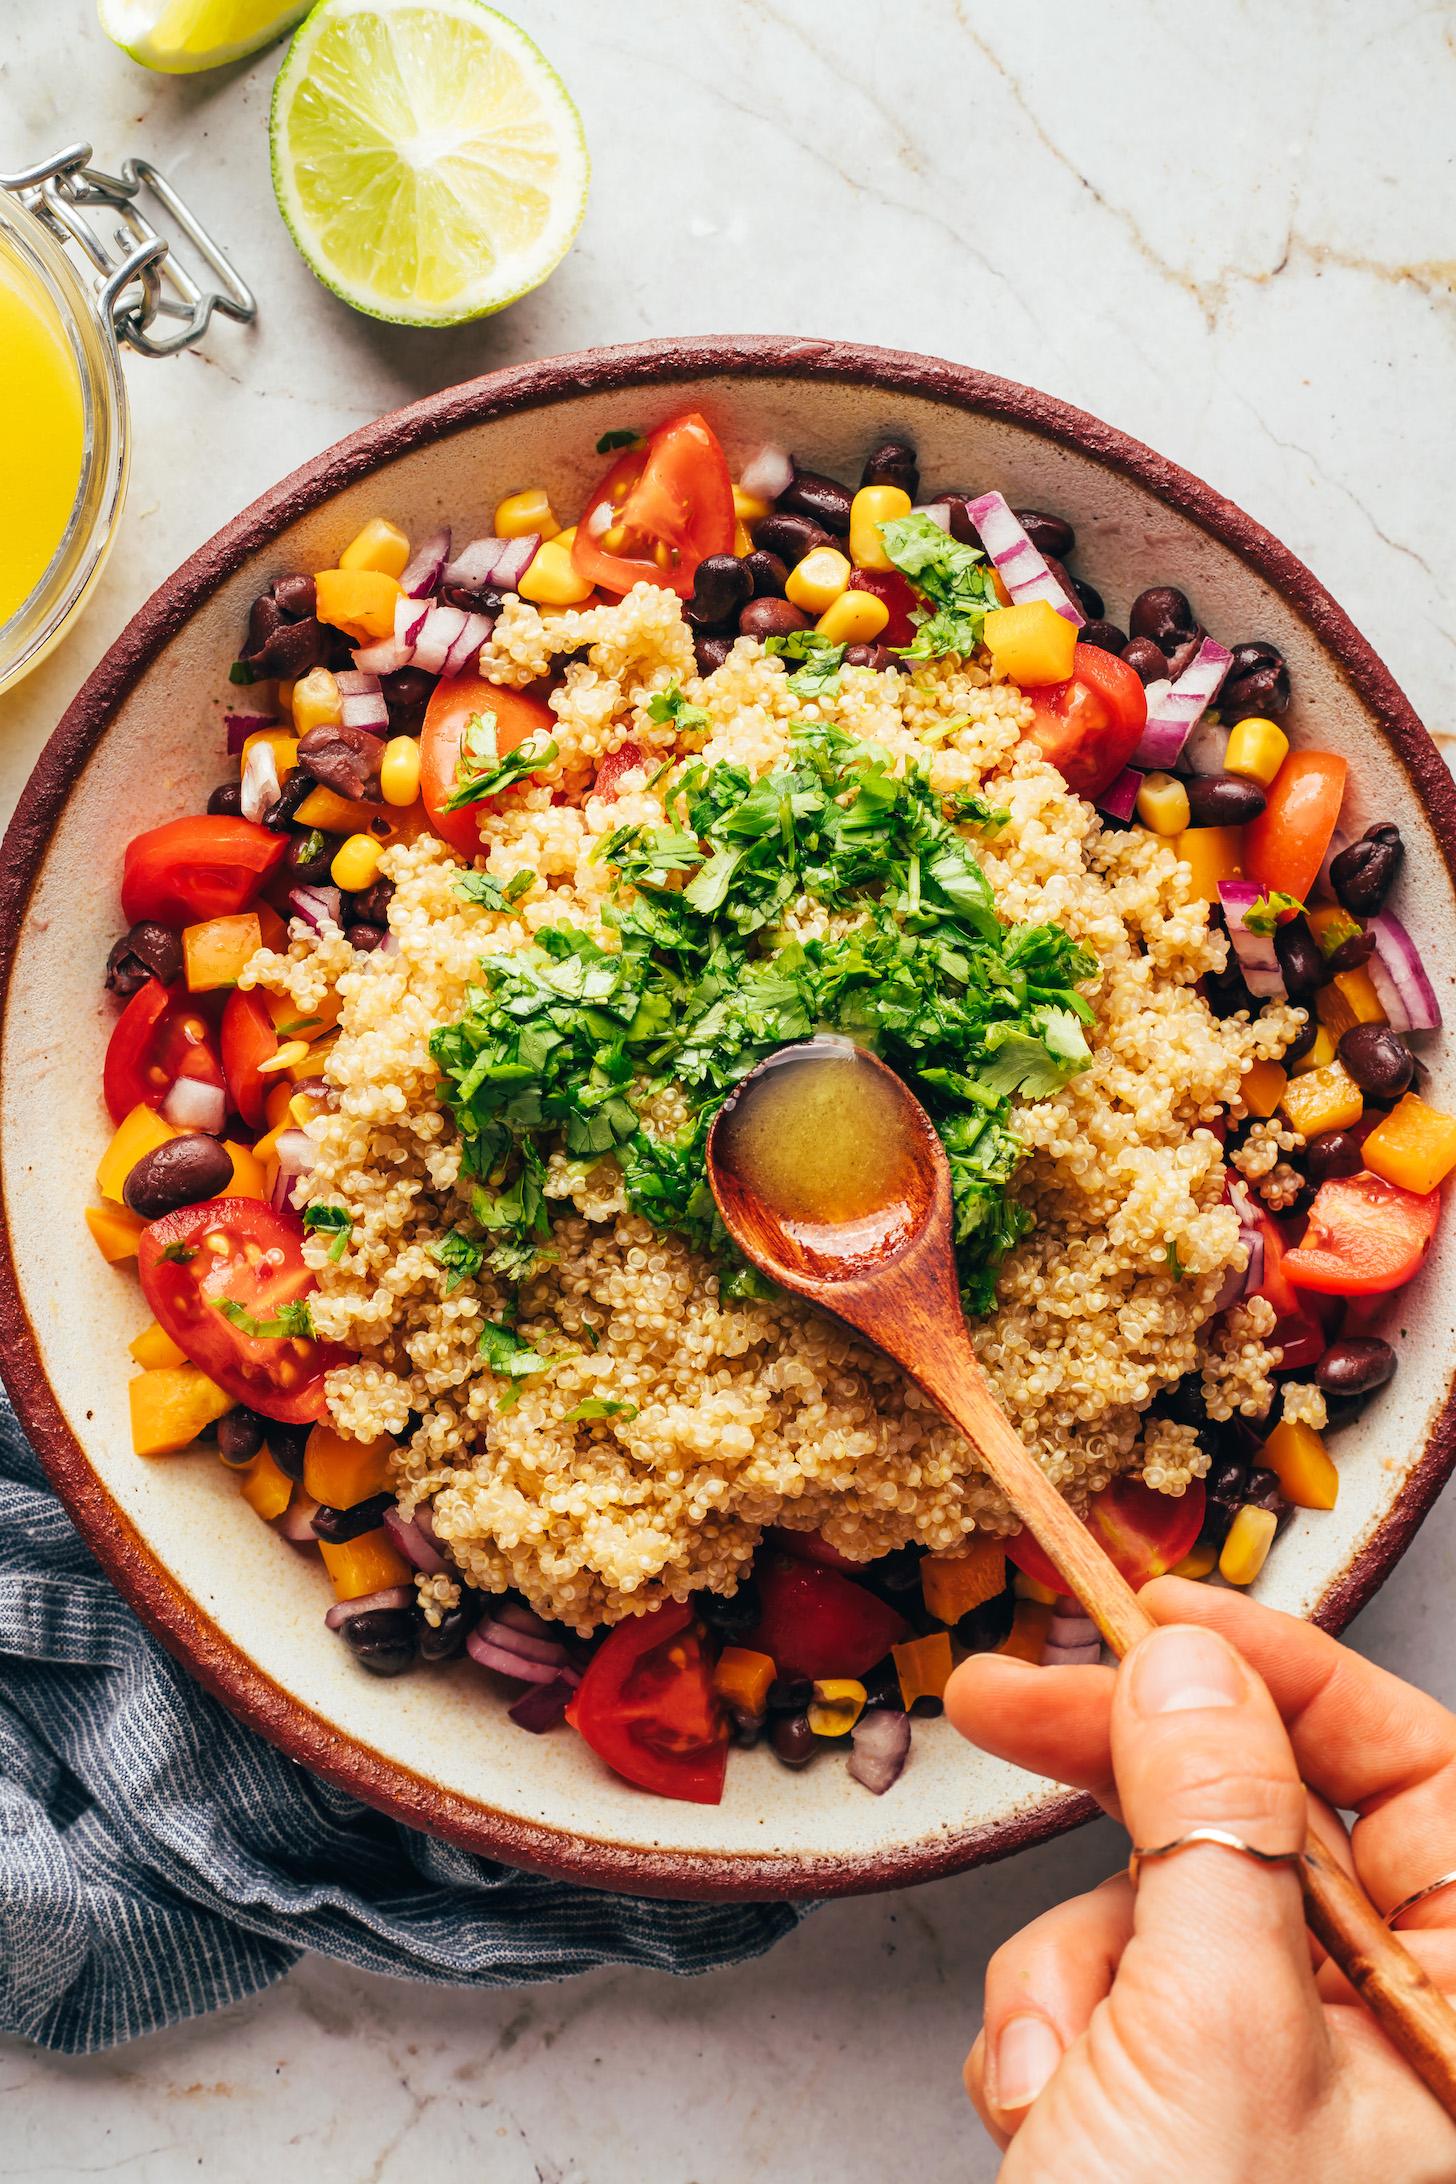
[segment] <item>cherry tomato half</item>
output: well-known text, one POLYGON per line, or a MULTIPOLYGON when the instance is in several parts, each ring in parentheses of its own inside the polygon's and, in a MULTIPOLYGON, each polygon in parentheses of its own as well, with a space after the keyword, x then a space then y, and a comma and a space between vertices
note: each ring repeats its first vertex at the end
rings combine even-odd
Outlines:
POLYGON ((1244 877, 1258 886, 1284 891, 1303 903, 1313 887, 1336 825, 1344 794, 1348 762, 1342 757, 1319 751, 1295 751, 1286 756, 1267 792, 1264 813, 1245 827, 1243 839, 1244 877))
POLYGON ((736 1642, 745 1647, 771 1656, 781 1677, 858 1677, 911 1633, 901 1617, 872 1593, 830 1568, 771 1556, 755 1573, 762 1604, 761 1620, 754 1630, 736 1642))
POLYGON ((923 605, 922 599, 901 571, 856 570, 849 579, 848 589, 865 591, 880 599, 889 610, 889 620, 874 642, 891 648, 912 646, 915 636, 915 626, 911 619, 912 612, 923 605))
POLYGON ((687 412, 657 427, 642 448, 626 451, 606 475, 577 527, 571 557, 577 575, 619 596, 643 580, 691 597, 698 563, 711 555, 732 553, 735 533, 733 494, 726 460, 715 436, 700 414, 687 412))
POLYGON ((191 814, 135 837, 125 849, 122 885, 122 908, 128 923, 151 920, 176 928, 250 909, 269 875, 286 855, 287 836, 236 817, 191 814))
POLYGON ((1309 1210, 1307 1231, 1303 1246, 1284 1255, 1284 1273, 1296 1287, 1334 1295, 1360 1296, 1386 1292, 1400 1287, 1418 1272, 1432 1246, 1441 1210, 1440 1190, 1422 1195, 1403 1190, 1368 1171, 1322 1184, 1309 1210))
POLYGON ((233 989, 223 1012, 220 1037, 222 1066, 231 1103, 250 1129, 261 1130, 265 1121, 265 1100, 271 1081, 260 1072, 260 1065, 277 1054, 279 1044, 273 1014, 267 1004, 267 997, 256 990, 233 989))
POLYGON ((159 1110, 177 1077, 191 1077, 221 1089, 225 1080, 212 1028, 182 983, 168 989, 152 978, 134 994, 112 1031, 104 1064, 103 1093, 111 1118, 117 1125, 140 1103, 159 1110))
POLYGON ((1076 794, 1090 800, 1103 791, 1123 771, 1142 737, 1147 718, 1146 694, 1138 675, 1127 663, 1097 647, 1076 645, 1072 679, 1028 691, 1035 717, 1027 734, 1076 794))
POLYGON ((1267 1215, 1261 1214, 1257 1221, 1264 1240, 1263 1277, 1257 1292, 1268 1300, 1281 1318, 1296 1315, 1300 1312, 1299 1300, 1286 1272, 1283 1263, 1289 1248, 1281 1231, 1267 1215))
POLYGON ((565 1715, 603 1762, 627 1780, 662 1796, 709 1805, 721 1802, 727 1762, 728 1720, 712 1689, 710 1664, 689 1604, 668 1603, 645 1616, 618 1624, 594 1657, 565 1715))
MULTIPOLYGON (((1202 1480, 1192 1480, 1182 1496, 1176 1498, 1156 1492, 1138 1479, 1122 1475, 1089 1501, 1084 1519, 1111 1560, 1134 1590, 1177 1567, 1193 1547, 1203 1524, 1206 1492, 1202 1480)), ((1065 1590, 1063 1581, 1028 1529, 1004 1543, 1008 1558, 1028 1576, 1060 1593, 1065 1590)))
POLYGON ((301 1258, 301 1225, 259 1200, 227 1196, 170 1213, 144 1230, 139 1243, 139 1272, 144 1295, 159 1324, 195 1365, 244 1405, 268 1417, 293 1424, 323 1418, 326 1372, 354 1361, 351 1351, 311 1336, 252 1333, 229 1318, 218 1306, 230 1301, 258 1325, 275 1325, 282 1308, 304 1300, 318 1285, 301 1258))
POLYGON ((467 806, 448 812, 444 803, 455 788, 461 735, 473 716, 494 713, 497 751, 502 758, 538 729, 551 735, 557 724, 554 714, 542 700, 491 683, 474 673, 465 673, 437 684, 428 704, 421 732, 421 791, 433 831, 470 861, 481 852, 477 807, 467 806))
POLYGON ((648 764, 644 752, 634 740, 628 739, 614 752, 609 754, 602 760, 588 795, 592 798, 607 801, 615 801, 620 793, 620 784, 624 776, 635 769, 646 768, 649 773, 653 770, 648 764))

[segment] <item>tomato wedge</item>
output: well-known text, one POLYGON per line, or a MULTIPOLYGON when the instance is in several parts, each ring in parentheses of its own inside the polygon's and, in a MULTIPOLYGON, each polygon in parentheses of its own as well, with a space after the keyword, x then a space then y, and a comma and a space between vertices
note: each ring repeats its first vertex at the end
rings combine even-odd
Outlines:
POLYGON ((742 1647, 770 1655, 781 1677, 858 1677, 911 1634, 903 1619, 875 1595, 830 1568, 772 1557, 755 1572, 763 1609, 757 1628, 737 1641, 742 1647))
POLYGON ((444 805, 455 787, 461 735, 473 715, 495 714, 497 752, 502 758, 538 729, 551 734, 556 726, 555 716, 543 701, 489 682, 472 672, 438 683, 427 706, 421 733, 421 791, 433 831, 470 861, 481 852, 477 807, 467 806, 448 812, 444 805))
POLYGON ((1146 694, 1138 675, 1127 663, 1097 647, 1076 645, 1073 676, 1069 681, 1028 690, 1035 718, 1025 735, 1061 773, 1071 791, 1091 801, 1123 771, 1142 737, 1147 718, 1146 694))
POLYGON ((248 910, 287 851, 287 836, 236 817, 191 814, 137 836, 125 848, 121 905, 129 924, 149 919, 175 928, 248 910))
POLYGON ((913 612, 925 603, 901 571, 856 570, 849 579, 848 589, 865 591, 880 599, 888 608, 889 620, 874 642, 893 648, 909 648, 914 642, 915 626, 911 618, 913 612))
POLYGON ((867 1575, 867 1565, 856 1562, 841 1553, 826 1541, 818 1531, 798 1532, 782 1527, 771 1527, 763 1535, 764 1546, 803 1562, 833 1569, 853 1579, 867 1575))
POLYGON ((603 1762, 629 1781, 662 1796, 709 1805, 721 1802, 727 1763, 729 1722, 712 1689, 710 1663, 690 1605, 671 1602, 642 1617, 618 1624, 594 1657, 565 1715, 603 1762))
POLYGON ((134 994, 112 1031, 103 1068, 103 1093, 112 1121, 118 1124, 140 1103, 160 1109, 177 1077, 191 1077, 221 1089, 225 1082, 211 1026, 181 983, 166 989, 153 977, 134 994))
MULTIPOLYGON (((1202 1480, 1193 1480, 1178 1499, 1156 1492, 1134 1477, 1121 1476, 1089 1500, 1085 1520, 1112 1561, 1134 1590, 1177 1567, 1193 1547, 1203 1523, 1206 1496, 1202 1480)), ((1026 1574, 1061 1594, 1065 1589, 1062 1579, 1028 1529, 1004 1543, 1008 1558, 1026 1574)))
POLYGON ((620 784, 625 775, 637 769, 652 770, 641 747, 633 739, 628 739, 614 752, 603 758, 589 792, 591 798, 606 801, 615 801, 620 793, 620 784))
POLYGON ((233 989, 223 1013, 220 1038, 222 1066, 231 1103, 246 1124, 254 1130, 262 1129, 265 1119, 265 1103, 269 1084, 259 1067, 278 1052, 278 1039, 273 1016, 265 997, 256 990, 233 989))
POLYGON ((1284 1268, 1284 1262, 1288 1249, 1283 1235, 1267 1214, 1259 1214, 1258 1224, 1264 1240, 1263 1278, 1257 1292, 1268 1300, 1281 1318, 1297 1315, 1300 1310, 1299 1300, 1284 1268))
POLYGON ((158 1323, 194 1364, 241 1403, 267 1417, 295 1424, 324 1417, 326 1372, 353 1361, 353 1352, 309 1335, 252 1333, 249 1326, 275 1326, 284 1307, 300 1305, 318 1285, 301 1257, 301 1225, 259 1200, 226 1196, 168 1214, 142 1232, 138 1256, 142 1291, 158 1323), (225 1301, 237 1307, 245 1320, 241 1327, 218 1307, 225 1301))
POLYGON ((1400 1287, 1418 1272, 1430 1250, 1441 1212, 1440 1190, 1423 1195, 1404 1190, 1365 1170, 1354 1175, 1325 1182, 1309 1209, 1307 1234, 1301 1247, 1284 1255, 1284 1273, 1297 1287, 1333 1295, 1357 1296, 1383 1293, 1400 1287))
POLYGON ((1288 753, 1267 792, 1265 812, 1243 829, 1243 865, 1245 878, 1259 886, 1284 891, 1303 903, 1313 887, 1336 825, 1345 791, 1347 760, 1330 753, 1305 750, 1288 753))
POLYGON ((671 419, 652 432, 643 447, 625 452, 608 472, 578 524, 572 548, 572 563, 579 576, 611 593, 625 594, 640 580, 670 589, 685 599, 692 595, 698 563, 711 555, 732 553, 735 534, 733 493, 726 460, 715 436, 700 413, 690 412, 671 419))

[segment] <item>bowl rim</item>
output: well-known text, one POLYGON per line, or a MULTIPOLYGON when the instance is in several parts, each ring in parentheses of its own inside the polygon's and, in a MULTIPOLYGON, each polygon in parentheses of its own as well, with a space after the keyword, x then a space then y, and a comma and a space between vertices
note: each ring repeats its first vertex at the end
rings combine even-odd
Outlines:
MULTIPOLYGON (((823 381, 928 399, 1015 425, 1132 480, 1209 535, 1273 588, 1313 633, 1378 719, 1430 814, 1445 865, 1456 883, 1456 780, 1390 673, 1316 577, 1263 527, 1201 479, 1092 415, 1030 387, 950 360, 829 339, 751 336, 669 338, 575 352, 497 370, 375 419, 301 466, 244 509, 170 575, 123 629, 55 727, 20 797, 0 855, 0 1037, 29 896, 74 778, 98 744, 116 708, 203 601, 284 528, 391 460, 493 419, 546 407, 567 397, 706 378, 823 381)), ((1067 1791, 1005 1821, 973 1825, 900 1849, 804 1860, 796 1855, 690 1852, 627 1847, 500 1813, 382 1757, 284 1692, 214 1625, 152 1554, 96 1475, 51 1391, 19 1289, 0 1207, 0 1374, 51 1483, 110 1579, 171 1654, 235 1715, 304 1766, 389 1816, 489 1858, 584 1885, 649 1896, 725 1901, 833 1897, 912 1885, 1006 1857, 1097 1817, 1092 1797, 1067 1791)), ((1403 1554, 1456 1465, 1456 1388, 1435 1419, 1394 1510, 1314 1610, 1316 1625, 1336 1633, 1365 1605, 1403 1554)))

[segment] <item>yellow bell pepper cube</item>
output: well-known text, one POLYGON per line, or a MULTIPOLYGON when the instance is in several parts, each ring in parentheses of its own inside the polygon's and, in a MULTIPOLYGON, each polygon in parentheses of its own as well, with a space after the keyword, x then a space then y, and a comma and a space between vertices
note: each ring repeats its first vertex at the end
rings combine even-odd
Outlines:
POLYGON ((314 1044, 305 1047, 297 1059, 281 1073, 297 1086, 324 1076, 328 1059, 339 1040, 336 1030, 325 1037, 317 1037, 314 1044))
POLYGON ((128 1345, 129 1353, 140 1366, 147 1370, 184 1365, 188 1362, 185 1352, 168 1336, 158 1323, 154 1322, 128 1345))
POLYGON ((292 716, 294 728, 299 738, 317 726, 338 724, 342 718, 342 697, 333 673, 319 665, 294 685, 292 716))
POLYGON ((264 1164, 249 1147, 236 1141, 225 1140, 225 1147, 232 1161, 233 1175, 224 1194, 261 1200, 266 1196, 264 1164))
POLYGON ((772 504, 761 497, 747 492, 739 483, 733 483, 732 490, 735 516, 736 520, 747 525, 760 521, 768 515, 772 504))
POLYGON ((386 1530, 381 1528, 341 1545, 320 1542, 323 1559, 340 1600, 361 1598, 373 1592, 412 1584, 415 1569, 394 1546, 386 1530))
POLYGON ((286 954, 289 946, 287 926, 282 917, 266 902, 259 901, 254 907, 254 914, 258 917, 262 939, 262 946, 274 953, 286 954))
POLYGON ((743 559, 755 550, 752 535, 745 522, 740 518, 735 521, 732 551, 737 558, 743 559))
POLYGON ((823 614, 816 625, 816 632, 834 644, 867 644, 877 639, 889 621, 889 608, 885 601, 870 592, 846 588, 823 614))
POLYGON ((881 523, 902 518, 910 514, 912 505, 908 494, 901 489, 887 485, 862 487, 852 500, 849 533, 850 554, 856 568, 889 572, 894 567, 879 528, 881 523))
POLYGON ((1339 1061, 1335 1060, 1328 1066, 1290 1079, 1279 1102, 1292 1128, 1303 1135, 1306 1141, 1327 1131, 1349 1127, 1359 1120, 1363 1112, 1363 1095, 1339 1061))
POLYGON ((1266 1060, 1256 1060, 1246 1070, 1242 1078, 1240 1090, 1242 1099, 1250 1114, 1262 1120, 1272 1116, 1282 1100, 1288 1081, 1287 1072, 1279 1063, 1266 1060))
POLYGON ((207 920, 182 929, 182 945, 186 981, 189 992, 200 992, 235 986, 249 960, 262 946, 261 926, 257 915, 252 911, 207 920))
POLYGON ((892 1647, 892 1655, 900 1683, 904 1704, 908 1713, 917 1698, 925 1696, 941 1698, 951 1673, 953 1664, 949 1633, 939 1632, 892 1647))
POLYGON ((396 580, 402 575, 410 559, 410 543, 408 537, 395 525, 382 518, 373 518, 355 537, 339 558, 339 569, 381 572, 396 580))
POLYGON ((822 546, 808 553, 789 574, 785 587, 785 593, 791 604, 810 614, 822 615, 847 588, 852 571, 850 561, 834 546, 822 546))
POLYGON ((1314 1044, 1305 1055, 1287 1063, 1289 1074, 1295 1076, 1326 1068, 1336 1060, 1336 1040, 1327 1025, 1320 1025, 1314 1044))
POLYGON ((771 1656, 746 1648, 724 1647, 713 1672, 712 1685, 715 1692, 730 1706, 746 1714, 759 1716, 765 1709, 768 1691, 776 1676, 776 1665, 771 1656))
POLYGON ((118 1126, 98 1166, 96 1179, 103 1196, 118 1203, 122 1202, 125 1179, 140 1158, 180 1134, 154 1110, 145 1104, 137 1104, 118 1126))
POLYGON ((856 1679, 823 1679, 814 1681, 807 1713, 810 1727, 817 1736, 839 1736, 848 1734, 863 1711, 867 1697, 865 1686, 856 1679))
POLYGON ((1329 952, 1333 953, 1339 942, 1357 935, 1364 930, 1362 922, 1355 918, 1340 905, 1336 903, 1309 907, 1305 914, 1310 930, 1324 952, 1327 935, 1333 934, 1337 937, 1330 943, 1329 952))
POLYGON ((1184 783, 1175 776, 1164 772, 1152 772, 1145 775, 1137 796, 1135 809, 1138 820, 1153 833, 1163 836, 1178 836, 1189 828, 1191 815, 1188 795, 1184 783))
POLYGON ((1044 1584, 1018 1568, 1011 1579, 1016 1599, 1053 1607, 1059 1595, 1057 1590, 1044 1584))
POLYGON ((1233 727, 1225 753, 1224 771, 1252 780, 1266 788, 1272 783, 1289 749, 1288 739, 1271 720, 1256 717, 1242 720, 1233 727))
POLYGON ((501 538, 517 538, 539 533, 546 542, 553 539, 561 528, 550 506, 548 497, 543 488, 522 491, 507 497, 496 507, 494 517, 494 536, 501 538))
POLYGON ((1424 1196, 1437 1189, 1456 1164, 1456 1117, 1431 1107, 1413 1092, 1407 1092, 1387 1117, 1366 1138, 1363 1149, 1366 1168, 1392 1184, 1424 1196))
POLYGON ((291 994, 262 993, 280 1040, 316 1041, 337 1027, 342 1004, 336 989, 329 988, 321 1002, 304 1014, 291 994))
POLYGON ((380 1436, 367 1443, 343 1436, 321 1423, 312 1429, 304 1452, 304 1491, 322 1504, 345 1509, 386 1490, 390 1484, 389 1460, 395 1445, 390 1436, 380 1436))
POLYGON ((1177 859, 1189 866, 1192 879, 1192 897, 1213 904, 1219 901, 1219 882, 1242 878, 1243 829, 1234 827, 1189 828, 1176 837, 1172 845, 1177 859))
POLYGON ((576 570, 569 551, 552 538, 540 547, 518 584, 520 596, 538 605, 565 607, 581 604, 590 597, 593 589, 592 579, 581 576, 576 570))
POLYGON ((191 1445, 205 1427, 235 1407, 235 1400, 192 1364, 146 1370, 131 1380, 128 1387, 133 1447, 137 1456, 155 1456, 175 1453, 191 1445))
POLYGON ((276 1465, 265 1447, 238 1475, 243 1497, 264 1521, 270 1521, 282 1515, 287 1508, 292 1495, 292 1482, 276 1465))
POLYGON ((1012 1630, 996 1650, 1000 1653, 1036 1665, 1040 1664, 1053 1611, 1050 1603, 1019 1598, 1014 1609, 1012 1630))
POLYGON ((1046 601, 1033 601, 990 611, 983 624, 983 639, 999 671, 1022 687, 1039 687, 1068 681, 1073 671, 1077 627, 1046 601))
POLYGON ((240 756, 245 769, 249 755, 255 746, 263 745, 272 751, 280 785, 296 768, 297 736, 282 727, 258 731, 246 738, 240 756))
POLYGON ((1246 1505, 1236 1513, 1219 1558, 1219 1572, 1231 1585, 1246 1586, 1253 1583, 1262 1568, 1272 1544, 1276 1528, 1276 1518, 1272 1512, 1246 1505))
POLYGON ((1218 1558, 1218 1550, 1209 1543, 1197 1544, 1170 1574, 1194 1580, 1208 1576, 1214 1568, 1218 1558))
POLYGON ((1337 1043, 1346 1031, 1360 1024, 1386 1024, 1388 1018, 1366 969, 1362 965, 1351 971, 1338 974, 1316 994, 1316 1014, 1337 1043))
POLYGON ((104 1259, 113 1264, 137 1254, 140 1236, 146 1224, 122 1206, 107 1206, 102 1208, 84 1208, 87 1225, 104 1259))
POLYGON ((395 834, 398 815, 387 806, 345 799, 328 787, 320 786, 312 790, 294 814, 296 824, 326 833, 346 835, 366 829, 383 845, 395 834))
POLYGON ((1297 1507, 1322 1510, 1335 1508, 1339 1482, 1338 1473, 1319 1433, 1304 1422, 1282 1421, 1270 1433, 1264 1444, 1263 1461, 1277 1473, 1283 1497, 1297 1507))
POLYGON ((316 573, 317 614, 318 620, 344 632, 361 645, 393 636, 396 602, 402 595, 397 579, 380 571, 363 569, 335 569, 316 573))
POLYGON ((926 1556, 920 1564, 922 1595, 928 1612, 949 1625, 1004 1590, 1006 1582, 1006 1556, 999 1540, 988 1538, 977 1542, 955 1557, 926 1556))

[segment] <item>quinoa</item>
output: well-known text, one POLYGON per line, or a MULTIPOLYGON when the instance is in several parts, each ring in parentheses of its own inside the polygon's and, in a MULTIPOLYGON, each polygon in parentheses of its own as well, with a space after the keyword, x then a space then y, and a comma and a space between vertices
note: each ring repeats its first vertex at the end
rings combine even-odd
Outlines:
MULTIPOLYGON (((937 1554, 1018 1527, 970 1448, 899 1370, 797 1300, 723 1300, 717 1264, 630 1210, 615 1160, 549 1162, 550 1246, 516 1295, 488 1272, 456 1282, 428 1249, 470 1213, 459 1138, 440 1098, 429 1034, 460 1014, 481 957, 526 948, 543 925, 571 923, 613 948, 602 914, 617 875, 592 852, 615 826, 665 823, 663 765, 694 752, 763 773, 788 749, 791 722, 822 717, 883 746, 899 765, 927 758, 935 791, 982 791, 1012 818, 976 850, 1006 920, 1057 923, 1097 957, 1090 1066, 1050 1099, 1018 1103, 1015 1125, 1029 1152, 1012 1187, 1037 1224, 1002 1265, 997 1310, 970 1329, 997 1398, 1048 1476, 1075 1506, 1125 1471, 1176 1497, 1209 1466, 1194 1431, 1148 1410, 1183 1375, 1201 1375, 1210 1417, 1262 1414, 1272 1398, 1272 1309, 1258 1296, 1208 1324, 1226 1273, 1246 1260, 1213 1121, 1242 1122, 1241 1074, 1256 1059, 1278 1057, 1305 1019, 1286 1005, 1217 1022, 1194 982, 1224 967, 1227 945, 1169 846, 1142 831, 1113 832, 1025 742, 1030 703, 980 655, 907 672, 845 669, 837 697, 805 706, 788 691, 783 664, 741 637, 723 667, 701 679, 676 596, 641 584, 621 604, 552 614, 508 599, 482 657, 482 672, 515 688, 555 675, 558 759, 481 820, 483 866, 501 884, 523 870, 537 875, 507 912, 460 900, 457 856, 431 835, 386 850, 392 948, 360 959, 334 929, 255 958, 243 978, 315 1008, 331 986, 343 1005, 325 1068, 330 1106, 307 1126, 319 1148, 309 1198, 346 1207, 355 1225, 336 1264, 327 1234, 307 1241, 316 1332, 359 1351, 327 1380, 330 1416, 341 1433, 396 1438, 396 1485, 405 1514, 432 1497, 434 1525, 469 1582, 493 1593, 516 1587, 539 1613, 585 1630, 706 1588, 731 1593, 768 1524, 815 1530, 856 1560, 914 1542, 937 1554), (483 1322, 509 1313, 546 1368, 510 1384, 491 1373, 478 1348, 483 1322), (630 739, 645 755, 611 802, 591 795, 596 766, 630 739), (688 729, 650 717, 648 700, 676 683, 709 723, 688 729), (571 1419, 592 1397, 611 1414, 571 1419)), ((1243 1168, 1265 1176, 1296 1140, 1268 1125, 1243 1168)), ((802 897, 785 921, 802 935, 824 930, 823 907, 802 897)), ((645 1117, 660 1132, 680 1119, 671 1091, 645 1117)), ((429 1580, 424 1610, 435 1621, 451 1599, 429 1580)))

